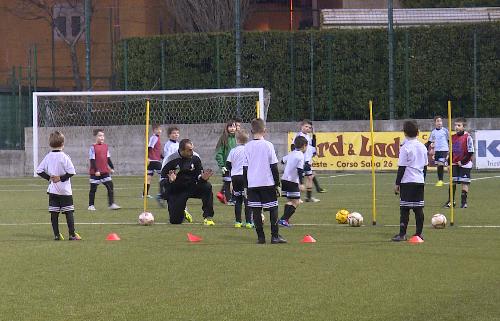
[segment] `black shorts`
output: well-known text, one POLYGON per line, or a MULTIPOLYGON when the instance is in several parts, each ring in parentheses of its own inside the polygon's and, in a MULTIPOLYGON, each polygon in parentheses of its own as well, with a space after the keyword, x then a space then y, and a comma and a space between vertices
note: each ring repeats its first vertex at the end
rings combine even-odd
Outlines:
POLYGON ((400 207, 414 208, 417 207, 424 207, 424 184, 418 183, 402 183, 400 186, 400 207))
POLYGON ((305 162, 304 165, 304 169, 303 167, 304 172, 304 176, 312 176, 313 174, 312 168, 310 163, 309 162, 305 162))
POLYGON ((107 182, 112 181, 112 179, 108 172, 105 174, 101 174, 100 176, 90 175, 90 180, 89 178, 90 184, 103 184, 107 182))
POLYGON ((257 208, 270 209, 278 206, 278 204, 276 192, 276 188, 273 186, 267 186, 263 187, 256 187, 248 188, 247 194, 248 202, 249 207, 257 208))
POLYGON ((72 195, 61 195, 49 193, 49 212, 57 212, 57 213, 61 212, 65 212, 74 211, 74 207, 72 195))
POLYGON ((230 171, 226 171, 224 175, 223 173, 222 179, 223 177, 223 182, 231 182, 232 180, 232 178, 230 174, 230 171))
POLYGON ((162 173, 161 172, 162 166, 162 161, 150 160, 149 161, 147 168, 147 173, 149 176, 153 176, 155 172, 158 174, 162 173))
POLYGON ((299 184, 294 182, 291 182, 286 180, 282 180, 281 182, 282 186, 282 195, 283 197, 287 197, 289 199, 300 199, 301 195, 300 194, 299 184))
POLYGON ((453 182, 457 184, 470 184, 471 180, 471 168, 467 168, 461 167, 458 165, 453 165, 452 170, 453 182))
POLYGON ((244 187, 244 180, 243 175, 237 175, 235 176, 231 176, 233 191, 232 190, 233 195, 238 197, 239 196, 243 195, 244 187))
POLYGON ((434 157, 434 161, 436 165, 442 165, 447 166, 447 162, 446 160, 448 156, 448 152, 446 151, 436 151, 434 157))

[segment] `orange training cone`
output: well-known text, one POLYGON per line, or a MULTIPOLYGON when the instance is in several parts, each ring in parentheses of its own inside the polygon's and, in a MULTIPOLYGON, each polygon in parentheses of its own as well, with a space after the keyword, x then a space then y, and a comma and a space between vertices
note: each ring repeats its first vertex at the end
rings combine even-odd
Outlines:
POLYGON ((414 236, 413 236, 407 241, 410 243, 414 243, 414 244, 418 243, 422 243, 425 241, 417 235, 414 236))
POLYGON ((110 233, 106 238, 106 240, 111 241, 117 241, 121 240, 119 236, 117 235, 119 234, 114 233, 110 233))
POLYGON ((188 241, 191 242, 198 242, 202 241, 202 238, 199 236, 189 233, 187 233, 188 241))
POLYGON ((304 243, 313 243, 318 242, 310 235, 305 235, 301 242, 304 243))

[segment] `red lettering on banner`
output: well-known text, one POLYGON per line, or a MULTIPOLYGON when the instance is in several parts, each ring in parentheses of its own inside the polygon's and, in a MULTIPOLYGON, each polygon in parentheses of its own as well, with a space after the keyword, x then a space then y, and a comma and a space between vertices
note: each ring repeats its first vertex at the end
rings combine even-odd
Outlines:
POLYGON ((325 157, 325 151, 327 151, 333 156, 344 156, 343 141, 343 135, 338 135, 337 137, 337 141, 332 143, 328 142, 321 143, 317 145, 317 156, 321 158, 321 157, 325 157))
MULTIPOLYGON (((399 158, 400 137, 394 138, 394 143, 389 144, 383 143, 374 143, 374 155, 378 157, 382 157, 399 158)), ((362 135, 362 143, 359 155, 362 156, 371 156, 371 147, 369 144, 369 138, 362 135)))

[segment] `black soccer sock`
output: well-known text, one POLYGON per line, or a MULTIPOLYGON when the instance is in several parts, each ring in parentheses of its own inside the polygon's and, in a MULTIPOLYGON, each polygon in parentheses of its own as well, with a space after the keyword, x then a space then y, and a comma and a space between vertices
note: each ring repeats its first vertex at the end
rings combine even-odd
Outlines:
POLYGON ((245 197, 244 199, 244 203, 245 207, 244 212, 245 210, 245 219, 246 223, 251 223, 252 221, 252 214, 251 209, 248 205, 248 201, 245 197))
POLYGON ((312 188, 307 188, 306 193, 306 195, 307 199, 311 199, 312 195, 312 188))
POLYGON ((230 188, 231 182, 225 181, 223 183, 223 193, 225 196, 227 201, 229 201, 231 198, 231 190, 230 188))
POLYGON ((241 223, 241 217, 243 201, 243 196, 241 195, 239 196, 235 196, 235 221, 241 223))
POLYGON ((279 214, 278 207, 276 206, 270 209, 270 217, 271 233, 272 237, 276 237, 279 235, 279 231, 278 220, 279 214))
POLYGON ((438 165, 437 168, 438 179, 441 181, 443 180, 444 174, 444 166, 440 165, 438 165))
POLYGON ((256 234, 257 232, 258 239, 265 239, 265 236, 263 228, 263 224, 261 215, 262 211, 262 208, 251 208, 253 220, 255 226, 256 234))
POLYGON ((60 232, 59 233, 59 228, 58 223, 59 213, 57 212, 50 212, 51 216, 51 221, 53 232, 55 236, 58 236, 60 232))
POLYGON ((89 199, 89 206, 93 206, 95 203, 95 195, 97 190, 98 184, 94 184, 92 183, 90 184, 89 199))
POLYGON ((407 225, 408 227, 410 209, 406 207, 400 207, 400 235, 406 235, 407 225))
MULTIPOLYGON (((455 199, 456 189, 456 185, 454 182, 452 185, 453 203, 455 199)), ((451 200, 449 198, 449 189, 448 192, 448 203, 452 204, 451 203, 451 200)))
POLYGON ((114 186, 112 181, 107 181, 109 182, 105 182, 104 184, 107 189, 108 195, 108 204, 111 206, 114 202, 114 186))
POLYGON ((468 192, 463 190, 462 189, 461 198, 461 204, 463 205, 467 203, 467 196, 468 192))
POLYGON ((146 190, 146 194, 145 192, 144 196, 149 195, 150 185, 151 184, 147 184, 146 190))
POLYGON ((317 179, 315 175, 313 178, 313 182, 317 192, 320 192, 321 190, 321 188, 317 179))
POLYGON ((296 209, 296 207, 292 205, 286 204, 285 207, 283 217, 282 215, 281 220, 285 220, 288 221, 294 213, 296 209))
POLYGON ((423 228, 424 222, 424 215, 423 208, 421 207, 416 207, 418 208, 413 208, 414 214, 415 212, 416 226, 416 235, 422 235, 423 228))
POLYGON ((64 213, 66 215, 66 219, 69 233, 70 236, 74 236, 75 235, 74 218, 73 211, 69 211, 64 213))

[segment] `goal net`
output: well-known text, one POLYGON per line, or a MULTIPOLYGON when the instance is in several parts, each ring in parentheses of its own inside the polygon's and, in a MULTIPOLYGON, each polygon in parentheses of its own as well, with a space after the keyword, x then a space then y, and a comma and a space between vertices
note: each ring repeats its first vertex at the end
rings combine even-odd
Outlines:
POLYGON ((191 138, 199 151, 206 149, 206 159, 209 163, 212 157, 209 153, 215 143, 223 128, 222 124, 235 117, 240 118, 244 124, 257 117, 266 119, 269 102, 269 94, 265 94, 263 88, 239 88, 235 89, 172 90, 162 91, 70 92, 34 92, 33 97, 33 127, 31 135, 28 131, 26 137, 27 150, 32 142, 33 162, 33 174, 36 175, 36 168, 39 162, 50 149, 47 141, 51 131, 60 130, 66 137, 65 150, 71 157, 79 174, 84 174, 88 166, 88 149, 94 141, 92 135, 93 128, 104 128, 107 143, 110 147, 112 158, 118 173, 130 175, 141 175, 144 153, 144 142, 146 115, 146 101, 150 102, 149 123, 162 125, 163 131, 161 138, 162 144, 168 139, 166 131, 167 126, 175 125, 181 129, 181 138, 191 138))

